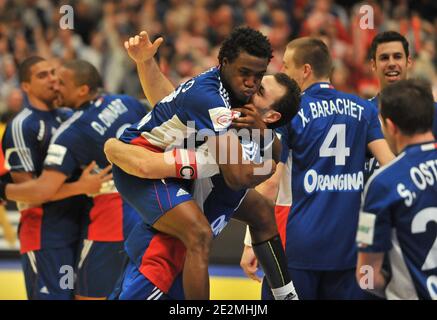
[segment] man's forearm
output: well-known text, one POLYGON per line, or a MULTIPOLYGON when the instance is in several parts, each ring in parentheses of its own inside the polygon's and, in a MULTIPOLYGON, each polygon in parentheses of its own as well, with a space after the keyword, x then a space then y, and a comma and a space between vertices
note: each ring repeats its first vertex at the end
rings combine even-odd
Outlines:
POLYGON ((109 161, 120 168, 127 173, 140 178, 153 179, 158 179, 176 176, 174 157, 161 153, 156 153, 139 146, 124 143, 116 139, 112 138, 105 143, 104 150, 109 161))
POLYGON ((158 102, 175 90, 173 85, 162 73, 158 65, 153 58, 151 59, 137 64, 137 68, 138 74, 145 96, 152 106, 155 106, 158 102))
POLYGON ((81 189, 81 184, 78 180, 74 182, 68 183, 64 183, 55 194, 50 199, 50 201, 55 201, 79 195, 84 194, 82 187, 81 189))

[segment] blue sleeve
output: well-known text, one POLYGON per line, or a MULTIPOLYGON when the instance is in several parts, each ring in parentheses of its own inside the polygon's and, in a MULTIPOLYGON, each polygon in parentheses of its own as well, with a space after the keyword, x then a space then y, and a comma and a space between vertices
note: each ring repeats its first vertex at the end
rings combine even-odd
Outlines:
POLYGON ((368 131, 367 138, 367 144, 375 140, 382 139, 384 138, 382 131, 381 124, 378 115, 378 111, 376 107, 370 103, 369 103, 365 105, 367 109, 368 107, 371 111, 371 115, 370 118, 368 131))
POLYGON ((76 130, 69 130, 67 129, 58 136, 54 136, 49 146, 44 163, 44 167, 56 170, 63 173, 68 177, 72 176, 75 170, 80 167, 80 155, 87 155, 86 146, 86 139, 80 135, 80 133, 76 130))
POLYGON ((391 239, 392 220, 391 219, 391 202, 392 194, 378 179, 374 179, 369 185, 363 201, 363 204, 360 213, 357 235, 357 241, 360 252, 386 252, 390 250, 392 246, 391 239))
POLYGON ((40 123, 31 121, 25 118, 25 113, 23 112, 16 116, 16 117, 7 128, 4 136, 3 145, 5 157, 5 161, 10 167, 10 171, 31 172, 35 172, 38 162, 41 157, 40 144, 41 144, 37 137, 38 137, 40 123))

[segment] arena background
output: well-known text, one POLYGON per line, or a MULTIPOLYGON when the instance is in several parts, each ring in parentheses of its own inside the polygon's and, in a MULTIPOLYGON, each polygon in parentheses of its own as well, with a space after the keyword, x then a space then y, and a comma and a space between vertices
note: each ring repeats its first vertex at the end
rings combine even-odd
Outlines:
MULTIPOLYGON (((87 60, 94 64, 103 75, 105 90, 115 93, 124 93, 144 99, 134 64, 128 57, 123 47, 123 41, 142 30, 147 30, 152 37, 162 35, 166 39, 159 52, 160 67, 173 83, 177 84, 216 64, 219 45, 234 27, 245 24, 259 30, 268 36, 274 49, 274 57, 268 68, 269 73, 280 71, 282 64, 282 56, 287 42, 298 36, 317 36, 324 40, 330 48, 334 61, 335 68, 332 75, 332 82, 337 89, 370 98, 378 92, 378 83, 371 70, 368 58, 368 49, 373 36, 380 31, 395 30, 406 36, 410 44, 410 51, 415 61, 410 76, 428 79, 432 84, 435 98, 437 92, 436 69, 437 1, 431 0, 409 1, 405 0, 391 1, 271 0, 262 1, 244 0, 215 1, 211 0, 142 0, 108 1, 81 0, 71 1, 29 0, 0 0, 0 133, 2 134, 6 125, 20 109, 23 102, 17 76, 17 65, 28 56, 35 54, 55 60, 78 58, 87 60)), ((232 222, 214 243, 211 260, 212 288, 212 297, 217 299, 248 298, 255 299, 259 297, 259 284, 244 278, 238 265, 241 252, 244 226, 237 222, 232 222)), ((0 299, 25 299, 24 286, 18 254, 19 244, 17 240, 12 244, 5 240, 3 228, 0 227, 0 299)), ((7 218, 15 231, 19 221, 19 214, 13 204, 8 204, 7 218)))

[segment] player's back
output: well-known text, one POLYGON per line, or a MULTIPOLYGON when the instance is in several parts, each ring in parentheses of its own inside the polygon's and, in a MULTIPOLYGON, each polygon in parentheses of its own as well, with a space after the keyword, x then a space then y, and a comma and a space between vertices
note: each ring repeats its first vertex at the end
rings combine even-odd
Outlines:
POLYGON ((344 268, 351 268, 355 265, 356 253, 354 246, 354 240, 358 217, 361 192, 364 186, 364 164, 367 144, 376 139, 383 138, 376 110, 368 107, 367 101, 355 96, 337 91, 329 83, 316 83, 304 91, 302 97, 301 108, 297 116, 292 120, 285 137, 291 152, 292 161, 291 165, 292 207, 288 220, 286 246, 290 265, 297 268, 320 269, 324 270, 344 268))
MULTIPOLYGON (((120 136, 124 130, 147 113, 145 107, 137 100, 131 97, 123 95, 102 95, 77 110, 68 121, 64 123, 52 139, 45 165, 60 171, 68 176, 76 169, 83 168, 94 160, 101 170, 109 164, 103 151, 105 142, 110 138, 120 136)), ((96 195, 93 199, 94 204, 84 224, 88 228, 84 231, 87 239, 99 241, 122 241, 129 232, 138 219, 137 215, 127 203, 123 202, 113 184, 107 182, 107 186, 100 195, 96 195)))
POLYGON ((373 239, 369 247, 365 249, 374 252, 382 252, 390 250, 388 254, 392 276, 386 290, 387 299, 412 299, 416 298, 425 299, 437 299, 437 253, 436 249, 437 225, 437 142, 423 144, 410 145, 390 164, 383 168, 371 178, 366 186, 364 210, 376 214, 375 221, 372 227, 373 239))

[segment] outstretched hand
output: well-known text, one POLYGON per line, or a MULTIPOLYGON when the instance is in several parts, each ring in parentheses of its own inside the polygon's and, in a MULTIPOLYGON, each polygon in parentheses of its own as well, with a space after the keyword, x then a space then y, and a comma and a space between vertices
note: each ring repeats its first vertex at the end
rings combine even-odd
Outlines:
POLYGON ((129 56, 137 63, 144 62, 149 60, 153 58, 164 39, 161 36, 152 43, 149 38, 147 31, 141 31, 139 35, 135 35, 134 37, 130 37, 129 40, 124 42, 124 46, 127 51, 129 56))

